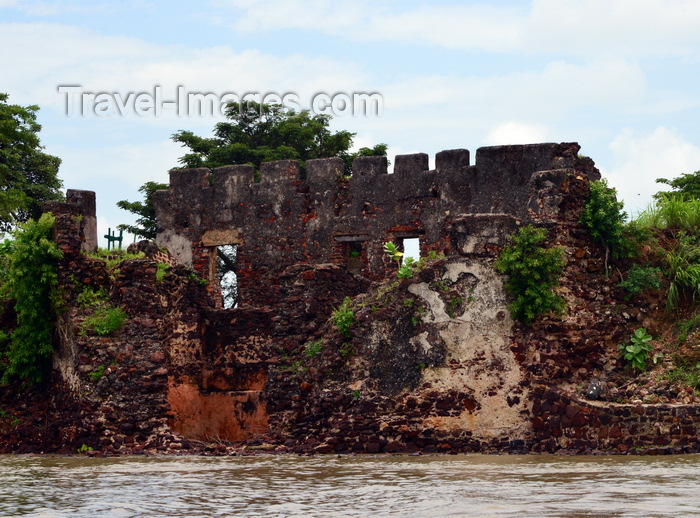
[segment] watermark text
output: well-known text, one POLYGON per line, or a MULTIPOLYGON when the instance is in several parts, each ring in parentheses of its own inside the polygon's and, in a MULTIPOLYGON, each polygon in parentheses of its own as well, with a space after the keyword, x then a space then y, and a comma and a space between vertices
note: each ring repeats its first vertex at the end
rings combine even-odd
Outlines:
POLYGON ((227 116, 231 103, 238 103, 241 111, 249 109, 255 102, 262 109, 262 105, 276 105, 287 111, 299 112, 305 109, 315 115, 330 115, 336 117, 378 117, 384 114, 384 101, 382 95, 376 92, 338 92, 334 93, 320 92, 313 94, 306 105, 302 106, 301 97, 294 92, 274 93, 247 92, 242 95, 232 92, 218 94, 211 92, 190 92, 184 86, 180 85, 167 95, 159 84, 147 91, 133 92, 95 92, 87 91, 80 85, 58 85, 58 92, 64 95, 65 114, 70 117, 125 117, 129 116, 150 117, 158 117, 167 114, 183 117, 204 117, 227 116))

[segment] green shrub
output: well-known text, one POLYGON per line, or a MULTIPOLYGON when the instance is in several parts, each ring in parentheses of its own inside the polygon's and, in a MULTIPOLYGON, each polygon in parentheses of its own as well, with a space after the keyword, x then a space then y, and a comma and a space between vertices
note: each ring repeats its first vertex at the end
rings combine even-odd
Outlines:
POLYGON ((416 263, 413 257, 406 257, 400 266, 397 271, 397 278, 410 278, 413 276, 416 263))
POLYGON ((615 189, 608 187, 607 181, 604 179, 590 183, 590 196, 586 202, 579 222, 590 232, 592 238, 606 248, 606 252, 611 253, 613 257, 623 257, 627 255, 628 248, 623 231, 626 214, 623 210, 624 203, 617 200, 615 189))
POLYGON ((166 263, 158 262, 157 265, 156 278, 156 282, 158 283, 162 282, 166 274, 167 270, 170 266, 166 263))
POLYGON ((126 321, 127 315, 121 308, 105 305, 100 307, 92 314, 86 317, 81 328, 81 334, 93 333, 102 336, 109 335, 121 329, 126 321))
POLYGON ((542 245, 546 239, 546 231, 530 226, 522 227, 511 239, 511 243, 504 248, 494 266, 496 270, 508 276, 505 285, 506 290, 514 297, 509 309, 513 317, 529 326, 538 315, 551 311, 561 313, 565 306, 564 300, 553 291, 558 284, 564 267, 563 248, 546 248, 542 245))
POLYGON ((331 318, 332 318, 334 324, 342 336, 350 337, 350 329, 355 323, 355 317, 353 309, 351 307, 352 302, 350 297, 346 297, 341 305, 333 311, 331 318))
POLYGON ((33 384, 41 382, 49 365, 49 361, 53 348, 53 332, 55 320, 61 306, 61 300, 58 285, 58 260, 63 256, 51 236, 55 218, 49 213, 42 215, 38 221, 30 220, 13 232, 14 240, 2 245, 2 295, 15 300, 15 309, 17 317, 17 326, 8 336, 9 340, 5 354, 7 362, 1 381, 6 384, 12 377, 20 378, 25 384, 33 384))
POLYGON ((652 336, 648 334, 645 328, 637 328, 631 338, 631 344, 620 344, 619 349, 623 351, 623 356, 633 368, 641 371, 646 369, 646 363, 648 356, 652 349, 652 345, 648 343, 652 340, 652 336))
POLYGON ((426 314, 428 312, 425 308, 421 306, 417 306, 414 312, 414 314, 411 318, 411 321, 414 326, 416 326, 420 323, 422 316, 426 314))
POLYGON ((304 349, 304 354, 312 358, 317 356, 321 351, 324 344, 320 341, 314 341, 307 343, 304 349))
POLYGON ((108 296, 107 292, 104 288, 100 288, 97 290, 89 286, 84 288, 82 292, 77 296, 77 302, 81 307, 85 307, 96 306, 105 302, 108 300, 108 296))
POLYGON ((98 382, 103 376, 106 369, 106 367, 104 366, 99 366, 93 371, 87 374, 93 382, 98 382))
POLYGON ((645 267, 635 264, 628 270, 627 279, 617 285, 627 290, 628 298, 649 289, 653 289, 657 290, 661 288, 661 270, 657 267, 645 267))
POLYGON ((395 244, 392 242, 386 242, 384 245, 384 251, 386 255, 390 257, 391 260, 396 261, 400 266, 403 256, 403 252, 399 251, 395 244))
POLYGON ((461 296, 455 296, 450 299, 447 309, 447 312, 450 318, 455 318, 455 310, 460 306, 461 306, 464 300, 461 296))

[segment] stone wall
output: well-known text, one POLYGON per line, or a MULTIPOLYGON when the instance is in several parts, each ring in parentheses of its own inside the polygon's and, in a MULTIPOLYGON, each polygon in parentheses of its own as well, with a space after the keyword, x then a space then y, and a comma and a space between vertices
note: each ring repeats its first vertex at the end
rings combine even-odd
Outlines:
POLYGON ((303 175, 297 162, 289 160, 261 164, 259 183, 255 183, 253 166, 230 166, 214 169, 171 170, 169 190, 155 192, 153 197, 158 223, 157 243, 168 248, 179 261, 192 267, 215 285, 213 271, 216 246, 238 244, 237 274, 240 303, 256 306, 270 306, 280 303, 278 280, 282 271, 293 264, 335 264, 347 267, 374 281, 383 278, 396 267, 383 253, 384 242, 393 241, 400 246, 404 238, 419 238, 422 255, 431 250, 452 253, 446 230, 464 214, 505 215, 528 221, 556 222, 566 218, 577 198, 563 200, 561 186, 565 183, 600 178, 590 159, 579 157, 577 143, 479 148, 475 165, 470 165, 470 152, 464 149, 443 151, 435 155, 436 170, 428 170, 428 155, 422 154, 396 156, 393 174, 388 175, 386 157, 360 157, 354 162, 352 178, 345 178, 341 159, 309 160, 303 175))
POLYGON ((682 453, 697 452, 700 448, 700 408, 696 405, 668 404, 620 404, 587 401, 550 386, 540 385, 533 389, 533 451, 552 452, 563 450, 582 452, 593 450, 656 454, 682 453))
MULTIPOLYGON (((475 166, 464 149, 438 153, 435 171, 428 171, 426 154, 396 157, 394 175, 387 175, 385 157, 359 157, 351 179, 344 178, 340 160, 309 161, 304 176, 294 161, 264 164, 257 184, 249 167, 172 171, 170 189, 156 193, 160 244, 168 246, 171 257, 150 242, 133 245, 151 258, 126 260, 115 270, 108 270, 104 261, 85 255, 85 205, 49 202, 46 208, 56 215, 55 238, 64 255, 58 272, 69 308, 59 322, 54 375, 45 393, 25 394, 15 408, 21 424, 10 430, 0 418, 0 451, 75 451, 82 443, 106 454, 163 451, 233 452, 231 443, 282 452, 555 452, 670 453, 700 451, 700 412, 695 404, 630 404, 584 400, 581 389, 590 379, 609 380, 622 371, 617 346, 630 332, 632 314, 641 322, 659 306, 654 300, 629 308, 612 277, 605 276, 605 255, 577 223, 592 180, 599 176, 591 160, 579 157, 577 144, 544 144, 479 149, 475 166), (511 320, 502 278, 492 265, 510 236, 525 222, 546 228, 549 246, 563 246, 567 265, 558 292, 566 299, 565 315, 543 315, 530 328, 511 320), (130 318, 122 331, 107 338, 79 332, 88 310, 76 302, 85 287, 108 290, 110 303, 124 307, 130 318), (210 294, 217 295, 212 267, 218 245, 239 244, 237 270, 242 304, 228 311, 216 306, 210 294), (419 236, 422 254, 441 252, 410 279, 396 279, 396 264, 385 257, 383 243, 419 236), (329 316, 349 296, 355 322, 342 334, 329 316), (172 264, 172 256, 191 266, 173 265, 159 281, 155 258, 172 264)), ((12 393, 1 389, 1 407, 11 409, 12 393)))

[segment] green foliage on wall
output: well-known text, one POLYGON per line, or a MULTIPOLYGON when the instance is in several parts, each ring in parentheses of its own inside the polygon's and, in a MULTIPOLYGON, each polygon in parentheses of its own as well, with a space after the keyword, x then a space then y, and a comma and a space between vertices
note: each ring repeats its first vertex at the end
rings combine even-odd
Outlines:
POLYGON ((496 270, 508 276, 505 284, 506 290, 514 297, 509 309, 513 318, 521 321, 530 326, 538 315, 551 311, 562 312, 565 306, 564 299, 555 293, 554 289, 558 284, 565 264, 562 247, 548 248, 543 246, 546 239, 545 230, 525 225, 511 239, 511 243, 504 248, 494 266, 496 270))
POLYGON ((51 237, 55 219, 51 214, 43 214, 38 221, 30 220, 13 232, 14 241, 5 241, 0 252, 2 264, 2 295, 15 301, 15 309, 17 317, 17 327, 7 335, 8 341, 3 354, 6 362, 3 366, 2 383, 6 383, 13 378, 18 378, 28 385, 41 382, 49 365, 49 361, 53 348, 53 332, 55 320, 61 304, 58 286, 58 269, 57 262, 63 255, 51 237))
POLYGON ((608 187, 607 181, 605 179, 590 183, 590 194, 579 222, 590 232, 592 238, 603 246, 615 257, 622 257, 626 255, 626 242, 624 236, 624 222, 627 214, 623 211, 623 202, 617 201, 616 190, 608 187))
POLYGON ((619 283, 618 285, 626 290, 627 294, 627 299, 642 292, 650 289, 659 290, 661 287, 661 269, 657 267, 643 266, 634 263, 630 268, 627 274, 627 278, 619 283))
POLYGON ((331 317, 336 327, 342 336, 346 337, 350 337, 350 329, 355 323, 355 315, 351 306, 352 304, 350 297, 346 297, 341 305, 334 310, 331 317))
POLYGON ((123 309, 106 304, 99 307, 90 315, 85 318, 81 331, 81 334, 93 333, 100 336, 104 336, 112 334, 120 330, 126 322, 127 316, 123 309))

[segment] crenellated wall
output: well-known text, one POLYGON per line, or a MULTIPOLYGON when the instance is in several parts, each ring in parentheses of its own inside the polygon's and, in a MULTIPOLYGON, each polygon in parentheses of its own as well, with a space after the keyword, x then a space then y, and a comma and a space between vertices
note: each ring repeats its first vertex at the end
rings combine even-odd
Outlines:
POLYGON ((180 260, 210 279, 212 292, 216 292, 215 257, 217 245, 238 244, 237 274, 240 304, 277 305, 280 301, 276 280, 285 268, 298 263, 344 265, 371 279, 381 279, 396 266, 383 253, 384 242, 393 241, 400 245, 404 238, 419 238, 421 251, 452 252, 447 229, 464 214, 485 214, 525 221, 555 222, 566 219, 566 211, 572 209, 560 193, 562 183, 600 178, 592 160, 578 156, 580 147, 577 143, 547 144, 489 147, 477 149, 475 165, 470 165, 470 152, 465 149, 441 151, 435 156, 435 170, 429 170, 427 154, 396 155, 393 174, 388 174, 386 157, 358 157, 353 164, 353 176, 345 178, 343 162, 337 158, 309 160, 303 173, 296 161, 288 160, 261 164, 259 184, 255 182, 253 167, 248 165, 228 166, 211 170, 203 168, 170 171, 170 189, 155 193, 153 197, 159 229, 157 243, 166 247, 180 260))

